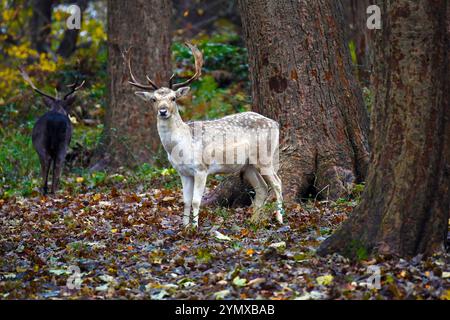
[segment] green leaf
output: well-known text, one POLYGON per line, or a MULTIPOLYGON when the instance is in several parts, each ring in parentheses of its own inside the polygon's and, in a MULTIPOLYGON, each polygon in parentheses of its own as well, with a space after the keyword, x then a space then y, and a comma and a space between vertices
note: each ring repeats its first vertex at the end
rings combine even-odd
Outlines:
POLYGON ((218 300, 222 300, 227 296, 230 294, 230 290, 226 289, 227 290, 224 290, 216 292, 213 294, 215 299, 218 300))
POLYGON ((233 279, 232 283, 236 286, 241 287, 245 287, 247 284, 247 280, 245 278, 241 278, 238 276, 237 276, 233 279))
POLYGON ((331 284, 333 280, 333 276, 331 275, 323 275, 325 276, 320 276, 316 278, 316 280, 319 285, 323 285, 327 286, 331 284))

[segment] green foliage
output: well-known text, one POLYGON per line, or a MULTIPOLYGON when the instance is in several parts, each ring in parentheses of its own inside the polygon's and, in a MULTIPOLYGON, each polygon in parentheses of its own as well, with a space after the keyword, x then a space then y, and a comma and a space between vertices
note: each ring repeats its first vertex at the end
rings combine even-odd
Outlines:
POLYGON ((199 263, 204 263, 206 264, 210 262, 213 258, 213 256, 210 251, 206 248, 199 248, 197 251, 197 253, 196 258, 199 263))
MULTIPOLYGON (((233 37, 228 36, 221 38, 218 34, 209 38, 205 37, 196 44, 202 52, 204 57, 203 77, 191 85, 192 91, 192 97, 190 101, 185 101, 181 103, 190 106, 183 111, 186 118, 195 119, 212 119, 233 113, 245 111, 250 109, 250 98, 247 93, 248 89, 248 76, 247 53, 245 48, 230 44, 213 42, 229 40, 233 37)), ((192 71, 186 73, 193 65, 193 59, 189 49, 181 43, 175 42, 172 47, 173 53, 173 59, 176 66, 176 71, 179 76, 186 77, 190 76, 192 71)))
POLYGON ((356 46, 354 41, 352 39, 348 44, 348 45, 350 52, 352 63, 355 65, 357 65, 357 61, 356 46))
POLYGON ((213 214, 219 217, 221 217, 225 220, 227 220, 230 216, 231 213, 227 208, 218 206, 213 212, 213 214))
POLYGON ((335 205, 340 206, 348 206, 355 207, 356 205, 360 203, 362 194, 364 190, 365 186, 365 185, 364 181, 363 183, 355 184, 353 186, 350 193, 347 197, 342 197, 337 199, 334 203, 335 205))
POLYGON ((370 112, 373 110, 374 100, 374 95, 371 89, 366 87, 363 87, 363 96, 365 105, 368 111, 370 112))
POLYGON ((364 244, 360 241, 356 240, 352 240, 351 242, 345 250, 344 255, 352 259, 357 259, 355 260, 360 261, 367 260, 369 256, 367 249, 364 244))
POLYGON ((71 173, 64 179, 63 177, 65 188, 74 193, 80 193, 89 191, 94 192, 108 192, 111 188, 122 189, 138 189, 144 191, 156 185, 158 185, 166 189, 176 189, 182 187, 178 176, 173 168, 159 168, 145 163, 133 169, 125 169, 123 168, 113 172, 99 171, 90 172, 86 169, 78 170, 76 174, 71 173))
MULTIPOLYGON (((206 39, 197 42, 196 44, 202 52, 204 57, 204 72, 207 73, 214 70, 224 70, 232 73, 236 81, 247 80, 248 78, 247 52, 246 48, 234 45, 223 43, 217 43, 213 41, 218 39, 216 38, 206 39)), ((181 43, 175 42, 172 46, 172 50, 175 62, 178 67, 192 66, 191 54, 189 49, 181 43)), ((183 71, 178 69, 178 72, 183 71)))
POLYGON ((359 184, 355 184, 353 188, 352 193, 353 197, 359 202, 361 201, 361 197, 365 187, 365 183, 361 183, 359 184))
POLYGON ((0 127, 0 139, 2 142, 0 145, 0 197, 9 197, 15 193, 18 188, 18 193, 24 196, 30 195, 38 183, 37 178, 39 174, 39 160, 32 146, 31 140, 29 132, 12 131, 0 127))

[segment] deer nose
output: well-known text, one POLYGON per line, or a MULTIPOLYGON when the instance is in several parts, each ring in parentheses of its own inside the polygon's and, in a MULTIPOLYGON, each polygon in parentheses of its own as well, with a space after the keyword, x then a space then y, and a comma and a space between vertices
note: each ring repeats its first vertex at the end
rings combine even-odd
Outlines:
POLYGON ((163 108, 159 110, 159 114, 162 116, 166 116, 168 111, 166 108, 163 108))

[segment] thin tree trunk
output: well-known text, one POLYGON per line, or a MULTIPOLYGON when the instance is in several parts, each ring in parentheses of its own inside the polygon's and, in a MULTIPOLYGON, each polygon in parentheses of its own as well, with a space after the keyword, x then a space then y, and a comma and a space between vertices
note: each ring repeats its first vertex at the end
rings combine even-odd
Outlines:
MULTIPOLYGON (((76 50, 77 46, 77 42, 80 31, 79 29, 66 29, 64 33, 63 38, 57 50, 57 54, 65 58, 69 58, 76 50)), ((88 4, 88 0, 79 0, 74 3, 80 7, 81 17, 81 23, 83 19, 83 13, 86 9, 88 4)))
POLYGON ((375 108, 372 117, 372 129, 371 139, 373 151, 366 189, 361 203, 346 222, 329 238, 322 245, 320 250, 322 254, 338 252, 353 256, 356 251, 363 251, 409 257, 419 254, 430 254, 443 249, 447 234, 450 205, 450 139, 448 29, 446 22, 448 11, 448 0, 428 1, 424 0, 410 1, 404 0, 388 1, 379 2, 382 9, 382 30, 376 32, 375 55, 376 59, 374 75, 375 108))
POLYGON ((33 48, 37 50, 40 53, 49 51, 49 37, 51 30, 51 20, 52 8, 53 0, 32 0, 32 10, 33 12, 30 25, 31 43, 33 48))
MULTIPOLYGON (((285 201, 297 201, 311 190, 321 191, 321 195, 331 198, 337 198, 347 193, 349 186, 365 177, 369 155, 367 138, 368 126, 368 118, 361 92, 353 75, 348 49, 343 34, 342 9, 337 1, 290 1, 243 0, 239 2, 245 38, 249 54, 249 61, 253 100, 253 110, 278 121, 281 126, 281 166, 280 170, 285 201)), ((222 185, 206 197, 205 202, 224 202, 233 203, 234 199, 225 197, 236 192, 230 192, 229 187, 235 185, 240 188, 239 177, 233 177, 235 182, 222 185)))
POLYGON ((156 118, 153 110, 135 96, 133 87, 128 84, 128 73, 125 67, 122 55, 123 50, 133 47, 132 65, 136 76, 144 83, 147 74, 160 85, 166 85, 170 76, 170 53, 171 35, 170 31, 171 11, 171 0, 138 0, 125 3, 118 0, 108 0, 108 42, 109 58, 108 71, 109 79, 108 106, 106 110, 104 139, 100 148, 102 156, 109 158, 109 166, 134 165, 145 162, 152 162, 156 151, 159 146, 159 140, 156 128, 156 118))

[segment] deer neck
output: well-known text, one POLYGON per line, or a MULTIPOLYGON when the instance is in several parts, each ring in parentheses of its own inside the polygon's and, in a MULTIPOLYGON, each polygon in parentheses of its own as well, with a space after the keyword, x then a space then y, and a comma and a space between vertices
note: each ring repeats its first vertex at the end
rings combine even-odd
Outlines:
POLYGON ((185 144, 191 140, 191 133, 189 127, 182 119, 179 113, 175 113, 168 120, 163 120, 158 117, 157 122, 157 127, 160 138, 164 148, 166 152, 171 153, 172 149, 177 145, 181 143, 185 144))
POLYGON ((51 111, 54 112, 64 115, 64 116, 68 117, 68 113, 63 107, 59 106, 56 106, 52 108, 51 111))

